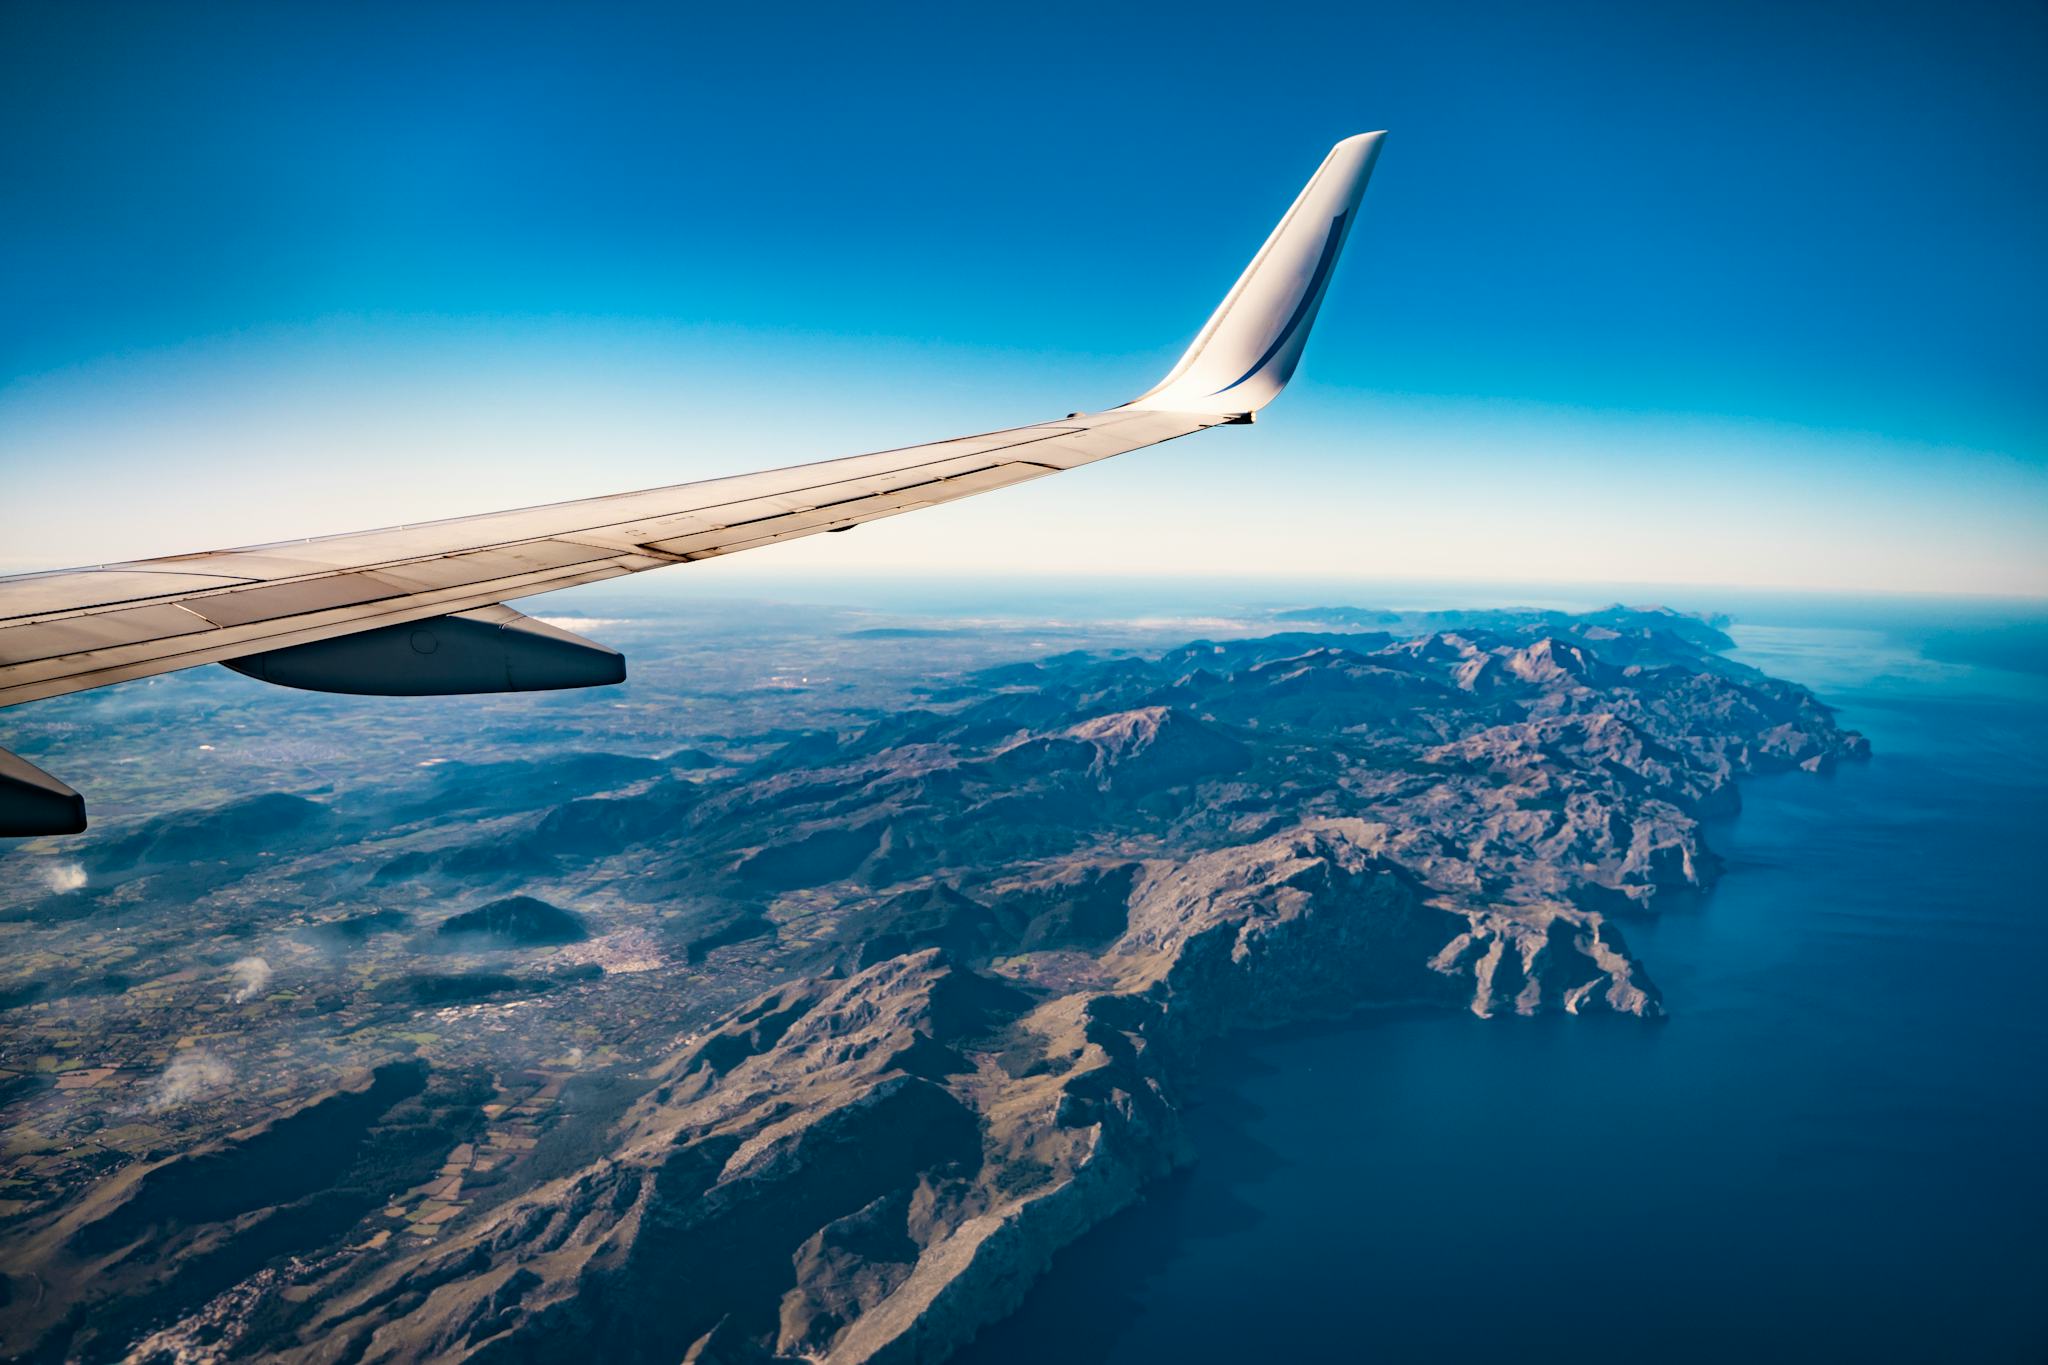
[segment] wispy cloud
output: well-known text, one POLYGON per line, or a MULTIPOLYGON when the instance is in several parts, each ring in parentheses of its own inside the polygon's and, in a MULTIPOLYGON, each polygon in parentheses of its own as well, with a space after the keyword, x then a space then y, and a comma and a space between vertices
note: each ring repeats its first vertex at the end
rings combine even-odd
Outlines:
POLYGON ((598 630, 634 624, 632 618, 559 615, 536 617, 539 622, 565 630, 574 631, 598 630))
POLYGON ((233 1079, 233 1069, 217 1055, 204 1051, 191 1051, 179 1055, 169 1064, 155 1086, 148 1104, 150 1111, 159 1112, 180 1107, 226 1087, 233 1079))
POLYGON ((74 859, 45 865, 41 874, 43 880, 52 892, 62 894, 80 889, 86 884, 87 876, 81 864, 74 859))
POLYGON ((273 976, 273 970, 264 958, 251 956, 237 960, 228 968, 233 987, 229 997, 233 1003, 244 1003, 261 994, 268 986, 273 976))

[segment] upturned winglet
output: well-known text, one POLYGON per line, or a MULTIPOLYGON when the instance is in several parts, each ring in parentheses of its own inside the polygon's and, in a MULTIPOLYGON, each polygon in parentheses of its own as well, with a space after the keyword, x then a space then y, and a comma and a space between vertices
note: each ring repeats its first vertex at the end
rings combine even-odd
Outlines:
POLYGON ((1294 373, 1386 133, 1371 132, 1344 139, 1332 149, 1175 367, 1159 384, 1126 407, 1163 411, 1250 416, 1277 395, 1294 373))

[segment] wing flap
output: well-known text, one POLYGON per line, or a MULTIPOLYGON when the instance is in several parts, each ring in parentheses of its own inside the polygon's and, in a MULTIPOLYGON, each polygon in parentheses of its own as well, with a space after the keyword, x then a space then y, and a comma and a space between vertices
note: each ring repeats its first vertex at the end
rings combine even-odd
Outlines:
POLYGON ((87 569, 25 575, 0 580, 0 621, 39 617, 80 610, 107 611, 131 602, 173 597, 210 588, 234 586, 251 580, 241 576, 163 572, 87 569))
POLYGON ((212 623, 175 605, 149 605, 0 630, 0 665, 14 665, 127 645, 145 644, 215 629, 212 623))
POLYGON ((798 536, 857 524, 916 506, 925 506, 1020 483, 1055 471, 1047 467, 1017 461, 909 484, 874 493, 845 497, 814 507, 742 521, 644 544, 647 549, 688 559, 731 552, 798 536))
POLYGON ((235 627, 405 596, 411 591, 406 584, 368 572, 362 572, 282 582, 235 592, 185 599, 175 605, 202 616, 218 627, 235 627))

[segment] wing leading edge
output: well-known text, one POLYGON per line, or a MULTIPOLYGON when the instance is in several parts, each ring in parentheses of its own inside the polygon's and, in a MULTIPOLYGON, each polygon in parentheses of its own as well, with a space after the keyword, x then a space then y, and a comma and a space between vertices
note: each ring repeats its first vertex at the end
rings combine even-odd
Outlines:
MULTIPOLYGON (((851 526, 1028 481, 1219 425, 1246 422, 1282 389, 1295 370, 1384 135, 1372 132, 1335 146, 1179 362, 1160 384, 1124 406, 1040 424, 754 474, 368 532, 0 579, 0 708, 218 661, 286 685, 389 694, 585 685, 618 679, 583 652, 608 650, 532 624, 499 604, 536 594, 851 526), (435 663, 427 679, 394 675, 388 688, 377 684, 380 669, 406 671, 402 638, 435 663), (522 666, 504 669, 495 654, 450 660, 440 648, 502 650, 509 639, 522 666), (432 681, 502 677, 507 685, 471 687, 432 681), (499 609, 486 631, 467 619, 487 608, 499 609), (322 683, 323 666, 343 683, 322 683)), ((83 809, 69 788, 10 754, 0 766, 0 835, 70 832, 83 828, 83 809)))

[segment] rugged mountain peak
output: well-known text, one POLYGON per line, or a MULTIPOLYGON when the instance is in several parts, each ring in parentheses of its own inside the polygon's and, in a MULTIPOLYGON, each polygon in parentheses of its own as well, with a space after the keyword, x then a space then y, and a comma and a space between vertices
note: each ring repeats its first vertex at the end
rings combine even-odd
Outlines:
POLYGON ((496 900, 445 919, 436 929, 436 937, 449 946, 480 945, 513 947, 554 946, 583 941, 588 935, 582 916, 534 897, 521 895, 496 900))
POLYGON ((1094 717, 1049 734, 1026 737, 997 752, 991 760, 1000 772, 1017 776, 1066 775, 1080 778, 1106 792, 1135 794, 1229 776, 1250 760, 1246 747, 1219 727, 1174 708, 1155 705, 1094 717))
POLYGON ((1473 658, 1485 647, 1469 633, 1461 631, 1432 631, 1411 640, 1393 642, 1377 652, 1376 657, 1391 657, 1404 659, 1420 664, 1440 665, 1473 658))
POLYGON ((1175 785, 1204 778, 1227 776, 1248 761, 1248 753, 1243 744, 1209 723, 1165 706, 1150 706, 1092 719, 1065 731, 1068 737, 1094 747, 1095 754, 1089 774, 1106 783, 1114 780, 1119 771, 1132 772, 1142 767, 1141 779, 1155 785, 1175 785))
POLYGON ((1538 685, 1581 684, 1596 681, 1596 671, 1602 667, 1584 647, 1552 636, 1510 652, 1505 656, 1506 666, 1513 675, 1525 682, 1538 685))
POLYGON ((1493 653, 1476 653, 1457 664, 1452 674, 1455 685, 1464 691, 1480 695, 1488 695, 1513 685, 1514 676, 1501 656, 1493 653))

